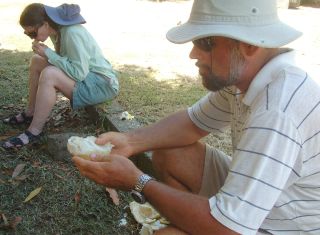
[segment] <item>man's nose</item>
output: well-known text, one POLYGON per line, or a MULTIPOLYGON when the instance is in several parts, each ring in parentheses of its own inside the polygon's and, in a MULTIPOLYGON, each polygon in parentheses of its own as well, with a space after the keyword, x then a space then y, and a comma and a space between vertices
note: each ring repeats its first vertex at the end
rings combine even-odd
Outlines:
POLYGON ((194 44, 189 54, 189 58, 192 59, 198 59, 199 57, 199 50, 194 44))

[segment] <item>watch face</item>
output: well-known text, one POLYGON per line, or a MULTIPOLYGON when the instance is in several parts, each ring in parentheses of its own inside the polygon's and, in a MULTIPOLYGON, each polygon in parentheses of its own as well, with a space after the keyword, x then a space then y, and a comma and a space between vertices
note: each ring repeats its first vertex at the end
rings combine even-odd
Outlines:
POLYGON ((142 204, 146 202, 146 200, 143 194, 134 190, 133 189, 130 193, 134 201, 138 202, 138 203, 142 204))

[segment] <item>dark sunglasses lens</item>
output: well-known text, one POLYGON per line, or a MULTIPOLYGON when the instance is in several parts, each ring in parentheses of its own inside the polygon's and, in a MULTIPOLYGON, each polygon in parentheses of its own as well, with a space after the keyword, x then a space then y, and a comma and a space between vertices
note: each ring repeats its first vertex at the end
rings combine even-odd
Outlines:
POLYGON ((211 42, 211 38, 203 38, 195 40, 194 39, 193 43, 195 46, 202 50, 207 52, 211 51, 212 47, 211 42))
POLYGON ((36 38, 37 36, 37 32, 33 31, 34 32, 26 32, 24 33, 32 39, 36 38))

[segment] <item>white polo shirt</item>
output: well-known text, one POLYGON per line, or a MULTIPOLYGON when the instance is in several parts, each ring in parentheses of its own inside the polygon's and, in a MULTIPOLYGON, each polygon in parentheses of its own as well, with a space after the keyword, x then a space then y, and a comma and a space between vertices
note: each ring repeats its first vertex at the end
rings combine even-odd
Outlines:
POLYGON ((190 118, 199 128, 211 132, 222 132, 225 126, 231 125, 231 130, 233 150, 232 162, 224 185, 217 194, 209 199, 212 216, 224 225, 241 234, 255 234, 260 227, 272 234, 320 234, 320 86, 306 74, 294 64, 294 51, 278 55, 266 64, 253 80, 246 94, 242 94, 233 86, 214 93, 210 93, 188 109, 190 118))

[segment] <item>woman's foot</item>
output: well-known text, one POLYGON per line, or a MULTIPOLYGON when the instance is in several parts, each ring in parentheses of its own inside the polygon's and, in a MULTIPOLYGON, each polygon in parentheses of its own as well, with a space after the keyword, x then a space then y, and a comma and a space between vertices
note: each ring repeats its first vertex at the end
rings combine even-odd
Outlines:
POLYGON ((37 135, 32 134, 30 131, 26 130, 25 132, 17 136, 9 138, 9 139, 2 144, 2 147, 6 149, 9 149, 18 148, 32 143, 39 142, 41 137, 41 134, 37 135))
POLYGON ((25 112, 23 112, 18 114, 5 119, 3 119, 3 123, 13 125, 26 124, 30 124, 32 122, 33 116, 27 116, 25 112))

